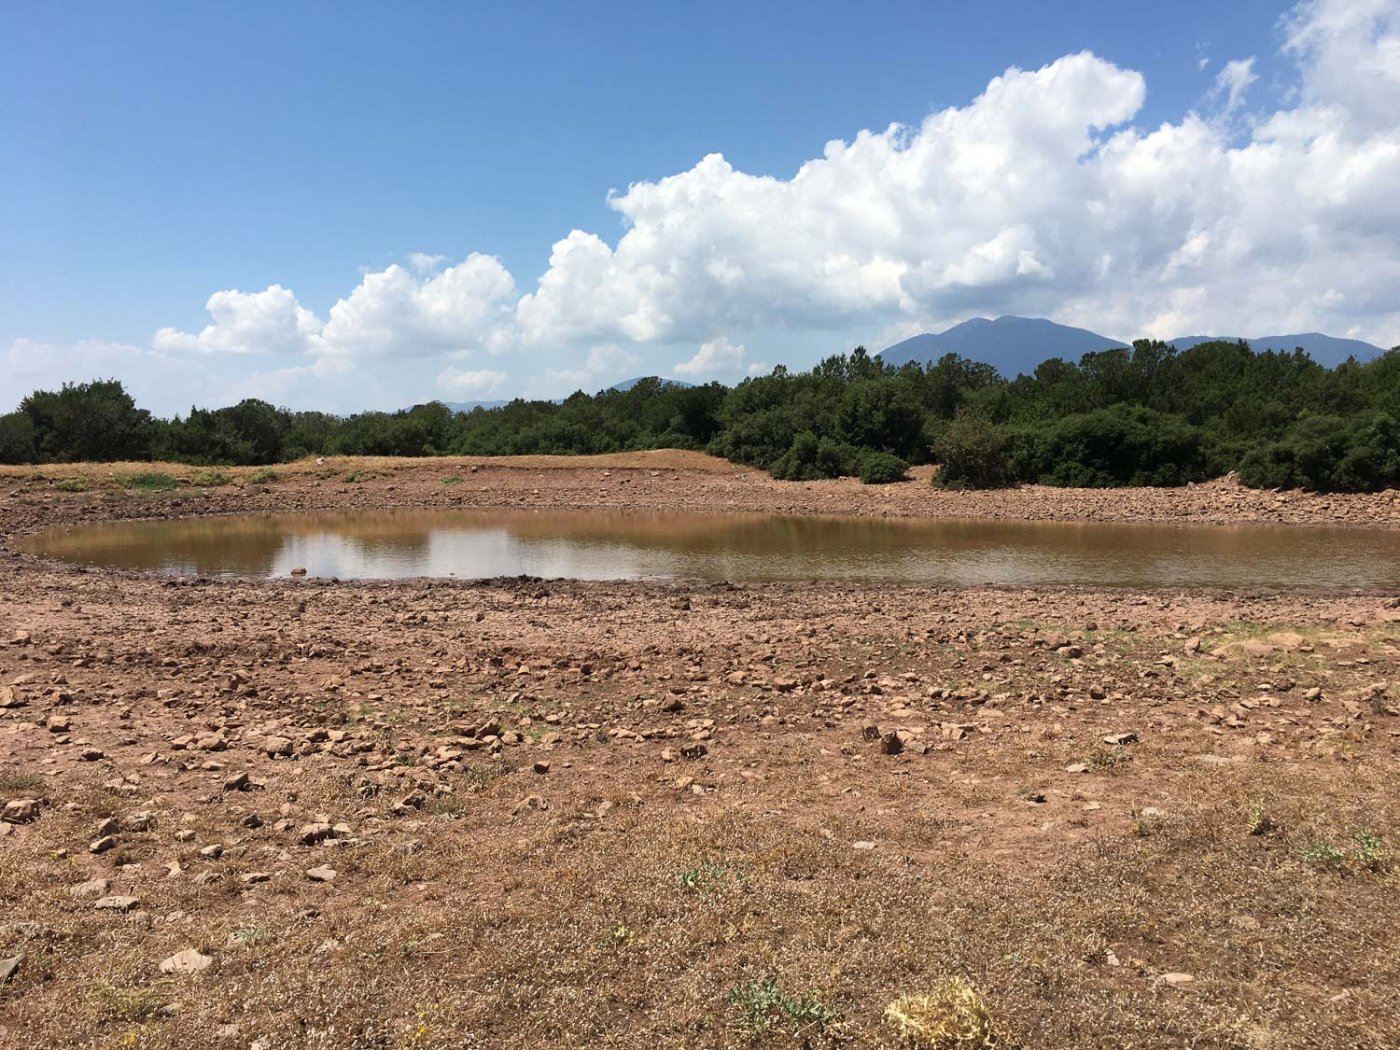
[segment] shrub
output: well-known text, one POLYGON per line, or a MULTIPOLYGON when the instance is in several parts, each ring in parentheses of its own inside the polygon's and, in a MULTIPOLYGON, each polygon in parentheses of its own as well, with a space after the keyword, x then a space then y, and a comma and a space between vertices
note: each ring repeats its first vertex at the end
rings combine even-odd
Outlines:
POLYGON ((868 455, 862 460, 859 475, 864 484, 887 484, 907 480, 909 463, 890 453, 877 452, 868 455))
POLYGON ((939 464, 934 483, 949 488, 996 488, 1013 484, 1014 479, 1006 453, 1006 441, 1002 431, 987 418, 971 413, 960 413, 947 427, 934 446, 935 458, 939 464))
POLYGON ((1011 470, 1017 478, 1058 486, 1090 487, 1179 485, 1206 477, 1206 458, 1200 431, 1177 416, 1120 404, 1103 410, 1066 417, 1047 427, 1016 431, 1010 443, 1011 470))
POLYGON ((144 491, 169 491, 177 488, 179 484, 178 480, 170 474, 157 472, 129 475, 122 479, 122 483, 126 488, 144 491))

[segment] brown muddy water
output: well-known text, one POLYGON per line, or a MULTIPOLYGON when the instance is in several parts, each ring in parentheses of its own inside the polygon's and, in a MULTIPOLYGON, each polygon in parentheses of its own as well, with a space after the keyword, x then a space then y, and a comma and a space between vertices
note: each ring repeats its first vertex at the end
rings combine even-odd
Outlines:
POLYGON ((1307 589, 1392 588, 1400 584, 1400 533, 1377 530, 1275 527, 882 519, 670 512, 438 509, 267 515, 151 522, 121 522, 54 530, 23 539, 29 553, 83 565, 213 576, 278 577, 303 567, 309 576, 348 579, 532 576, 551 578, 762 581, 821 580, 941 584, 1082 585, 1143 588, 1196 587, 1307 589))

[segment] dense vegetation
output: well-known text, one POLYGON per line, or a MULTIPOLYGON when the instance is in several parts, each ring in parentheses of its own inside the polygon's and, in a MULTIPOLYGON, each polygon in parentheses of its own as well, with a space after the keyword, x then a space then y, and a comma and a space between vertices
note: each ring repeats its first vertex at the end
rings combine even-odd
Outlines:
POLYGON ((728 388, 718 383, 686 388, 651 379, 625 390, 575 395, 559 403, 517 400, 499 409, 454 413, 436 401, 396 413, 367 412, 343 418, 317 412, 292 412, 255 400, 163 421, 138 407, 118 382, 101 381, 36 392, 0 420, 0 463, 39 463, 84 460, 173 460, 201 464, 267 464, 315 454, 381 455, 595 453, 662 448, 701 449, 791 480, 853 475, 875 484, 903 479, 909 464, 939 462, 941 484, 983 487, 1029 482, 1073 486, 1174 485, 1234 472, 1248 485, 1364 492, 1400 484, 1400 347, 1364 365, 1353 360, 1327 370, 1300 351, 1255 353, 1243 343, 1209 342, 1179 353, 1163 343, 1140 341, 1131 349, 1091 353, 1076 363, 1053 359, 1008 382, 990 367, 950 355, 929 366, 889 367, 862 349, 829 358, 808 372, 775 371, 728 388))

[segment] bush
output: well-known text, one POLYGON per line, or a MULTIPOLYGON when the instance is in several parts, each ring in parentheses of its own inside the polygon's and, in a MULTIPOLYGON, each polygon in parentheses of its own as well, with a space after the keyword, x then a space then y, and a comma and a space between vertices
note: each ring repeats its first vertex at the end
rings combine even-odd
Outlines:
POLYGON ((1208 474, 1201 431, 1177 416, 1120 404, 1103 410, 1066 417, 1045 428, 1019 429, 1013 433, 1007 449, 1012 472, 1017 478, 1057 486, 1088 487, 1137 486, 1172 486, 1203 479, 1208 474))
POLYGON ((894 454, 878 452, 867 455, 862 462, 859 476, 864 484, 887 484, 907 480, 908 463, 894 454))
POLYGON ((996 488, 1013 484, 1015 479, 1006 454, 1006 440, 1001 430, 985 417, 969 413, 960 413, 948 426, 935 444, 934 451, 939 467, 934 479, 936 485, 949 488, 996 488))
POLYGON ((156 472, 128 475, 121 480, 125 488, 147 491, 169 491, 177 488, 179 483, 177 479, 169 474, 156 472))
POLYGON ((769 472, 775 479, 794 481, 813 480, 862 475, 866 458, 858 448, 826 438, 818 438, 810 432, 803 432, 796 435, 787 451, 769 466, 769 472))

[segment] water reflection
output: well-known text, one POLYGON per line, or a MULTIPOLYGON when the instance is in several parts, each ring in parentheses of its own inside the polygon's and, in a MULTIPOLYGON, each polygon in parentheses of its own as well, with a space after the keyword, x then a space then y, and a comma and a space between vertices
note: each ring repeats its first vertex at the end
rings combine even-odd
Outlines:
POLYGON ((55 531, 27 539, 31 552, 83 564, 190 574, 277 576, 303 566, 311 575, 366 579, 423 576, 485 577, 522 574, 589 579, 682 578, 743 581, 823 579, 941 583, 1082 584, 1115 586, 1392 587, 1400 582, 1400 535, 1391 532, 1329 529, 874 519, 647 512, 489 510, 388 510, 107 524, 55 531))

